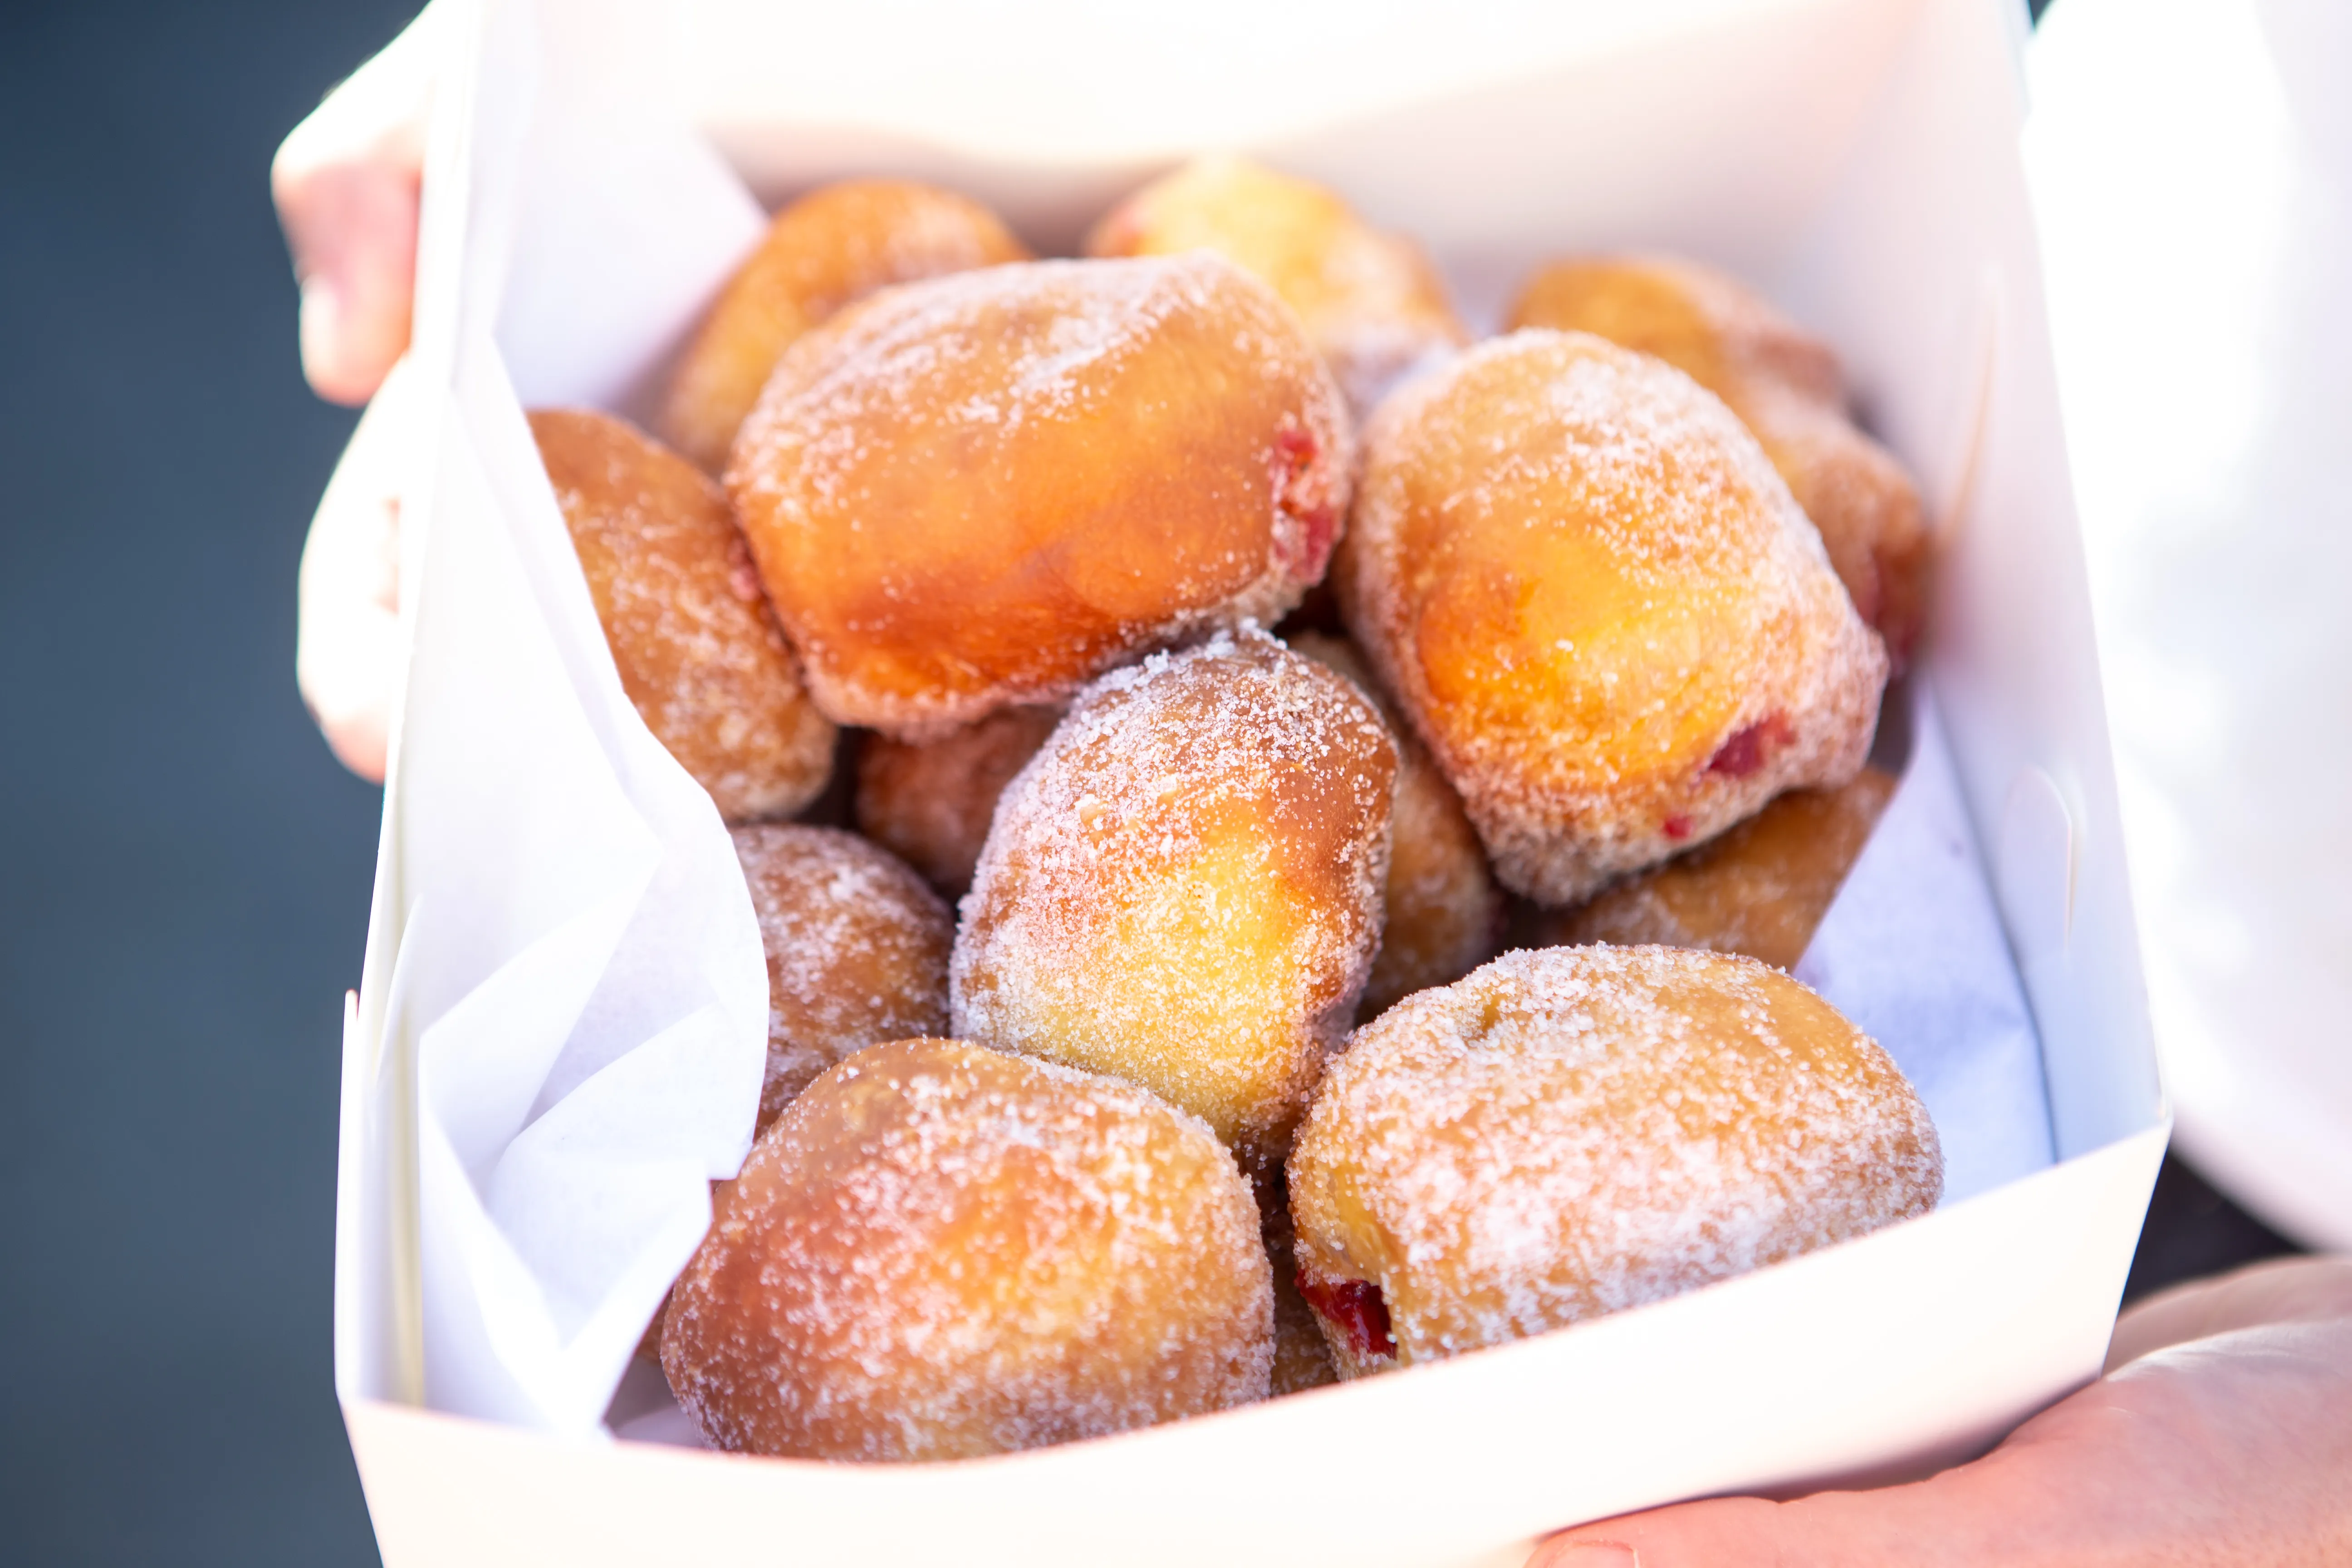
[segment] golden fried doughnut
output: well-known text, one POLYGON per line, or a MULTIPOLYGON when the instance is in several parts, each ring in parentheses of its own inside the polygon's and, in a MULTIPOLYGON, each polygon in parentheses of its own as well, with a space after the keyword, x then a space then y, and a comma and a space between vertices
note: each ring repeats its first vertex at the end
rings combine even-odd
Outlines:
POLYGON ((727 480, 779 616, 806 663, 816 701, 832 717, 903 735, 934 733, 1013 703, 1060 700, 1103 669, 1213 627, 1274 620, 1323 574, 1347 500, 1351 438, 1338 391, 1290 315, 1264 286, 1218 257, 1198 252, 1179 258, 1013 264, 887 289, 844 310, 788 350, 739 439, 727 480))
POLYGON ((929 1460, 978 1456, 1103 1435, 1262 1399, 1267 1394, 1272 1331, 1270 1276, 1250 1188, 1208 1128, 1131 1085, 959 1042, 926 1038, 870 1047, 821 1076, 760 1139, 675 1289, 660 1356, 672 1390, 708 1441, 721 1449, 836 1459, 929 1460))
POLYGON ((1930 1211, 1942 1190, 1937 1132, 1908 1083, 1883 1051, 1818 996, 1778 970, 1743 957, 1655 947, 1591 947, 1509 952, 1454 984, 1413 995, 1358 1033, 1327 1076, 1288 1163, 1303 1294, 1318 1313, 1343 1377, 1454 1355, 1669 1297, 1930 1211))
POLYGON ((930 741, 897 741, 886 736, 870 737, 859 755, 855 812, 860 830, 909 863, 947 897, 957 898, 969 888, 1000 795, 1049 736, 1060 719, 1060 709, 1017 706, 1001 710, 978 721, 930 741))
POLYGON ((693 467, 616 419, 586 411, 544 410, 530 415, 531 429, 576 550, 625 690, 652 733, 709 794, 725 819, 737 822, 795 813, 823 791, 831 770, 836 731, 809 700, 798 663, 773 621, 724 495, 693 467))
POLYGON ((963 196, 914 181, 850 180, 819 188, 785 207, 721 291, 678 363, 656 424, 667 438, 688 458, 714 473, 723 465, 736 433, 785 347, 848 303, 887 285, 1026 258, 1030 254, 992 212, 963 196))
POLYGON ((1201 157, 1131 195, 1099 223, 1086 242, 1088 256, 1174 255, 1197 248, 1213 249, 1263 279, 1296 311, 1360 416, 1369 411, 1391 384, 1413 369, 1445 355, 1469 340, 1434 269, 1413 242, 1371 227, 1334 192, 1234 155, 1201 157))
POLYGON ((1346 1031, 1378 945, 1395 750, 1379 716, 1351 685, 1260 633, 1245 632, 1112 673, 1088 689, 1002 800, 964 909, 950 974, 956 1034, 1130 1079, 1202 1118, 1256 1169, 1276 1163, 1329 1052, 1346 1031))
POLYGON ((1887 667, 1880 639, 1859 621, 1810 525, 1749 434, 1720 402, 1664 363, 1585 334, 1528 330, 1482 344, 1391 395, 1368 431, 1362 485, 1337 574, 1341 604, 1366 655, 1459 794, 1504 885, 1546 904, 1563 904, 1724 830, 1785 788, 1844 783, 1864 763, 1887 667))
POLYGON ((1494 954, 1504 925, 1503 901, 1457 795, 1391 708, 1350 642, 1307 632, 1289 638, 1290 647, 1348 678, 1382 711, 1399 750, 1392 809, 1391 847, 1381 946, 1358 1008, 1359 1019, 1372 1018, 1409 993, 1455 980, 1494 954))
POLYGON ((769 1047, 760 1112, 762 1127, 819 1074, 859 1048, 881 1042, 946 1032, 948 968, 954 926, 949 909, 911 870, 882 849, 844 830, 791 825, 759 825, 733 830, 761 935, 770 980, 769 1047))
POLYGON ((1656 944, 1740 953, 1783 969, 1794 968, 1865 843, 1896 782, 1892 775, 1867 766, 1849 783, 1834 790, 1792 790, 1709 843, 1602 891, 1584 906, 1538 916, 1533 945, 1656 944))
POLYGON ((1665 360, 1718 395, 1748 425, 1823 539, 1831 561, 1865 622, 1879 630, 1899 662, 1912 652, 1925 613, 1930 542, 1916 488, 1899 462, 1852 424, 1839 366, 1832 351, 1739 281, 1695 263, 1661 258, 1584 258, 1549 266, 1532 279, 1511 312, 1508 324, 1583 331, 1665 360))

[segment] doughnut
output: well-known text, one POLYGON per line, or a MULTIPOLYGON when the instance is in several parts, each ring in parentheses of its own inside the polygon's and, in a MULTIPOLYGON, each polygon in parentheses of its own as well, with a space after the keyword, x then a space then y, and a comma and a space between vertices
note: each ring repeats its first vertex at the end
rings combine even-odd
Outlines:
POLYGON ((1503 928, 1505 907, 1457 795, 1391 707, 1350 642, 1307 632, 1291 637, 1289 647, 1349 679, 1388 719, 1398 751, 1381 943, 1359 1005, 1358 1019, 1368 1021, 1412 992, 1456 980, 1494 954, 1503 928))
POLYGON ((855 808, 858 829, 916 868, 943 895, 957 899, 968 889, 1000 795, 1059 722, 1060 709, 1017 706, 1006 709, 929 742, 904 742, 879 735, 869 739, 859 755, 855 808))
POLYGON ((1835 789, 1790 791, 1711 842, 1607 889, 1579 908, 1538 916, 1533 946, 1656 944, 1744 954, 1785 970, 1796 966, 1895 787, 1894 776, 1867 766, 1849 783, 1835 789))
POLYGON ((1213 155, 1195 160, 1131 195, 1099 223, 1086 241, 1087 255, 1100 257, 1174 255, 1202 247, 1218 252, 1265 281, 1297 314, 1360 416, 1369 411, 1393 383, 1422 365, 1443 358, 1469 340, 1433 268, 1413 242, 1372 228, 1334 192, 1235 155, 1213 155))
POLYGON ((1273 1330, 1270 1273, 1248 1184, 1208 1128, 1134 1086, 961 1042, 921 1038, 868 1047, 820 1076, 759 1139, 700 1247, 679 1278, 664 1324, 660 1361, 677 1399, 711 1446, 724 1450, 841 1460, 935 1460, 982 1456, 1112 1433, 1263 1399, 1267 1394, 1273 1330))
POLYGON ((1255 1171, 1276 1165, 1291 1128, 1352 1016, 1379 942, 1395 749, 1378 714, 1350 684, 1260 633, 1245 631, 1113 672, 1088 689, 1002 799, 962 913, 950 973, 954 1034, 1136 1081, 1205 1121, 1255 1171))
POLYGON ((812 704, 798 664, 770 613, 724 494, 692 466, 620 421, 591 411, 543 410, 530 414, 530 423, 625 692, 652 733, 709 795, 726 821, 791 816, 821 794, 831 772, 836 730, 812 704))
POLYGON ((1548 906, 1582 900, 1610 879, 1713 837, 1786 788, 1843 784, 1864 762, 1888 666, 1881 641, 1857 616, 1811 527, 1751 436, 1719 401, 1664 363, 1585 335, 1529 329, 1482 344, 1391 395, 1367 431, 1363 479, 1336 574, 1341 606, 1370 663, 1458 793, 1503 885, 1548 906))
POLYGON ((1780 971, 1745 957, 1658 947, 1584 947, 1511 952, 1451 985, 1416 994, 1359 1032, 1326 1077, 1288 1163, 1301 1290, 1321 1322, 1343 1378, 1437 1360, 1670 1297, 1928 1212, 1942 1191, 1937 1134, 1910 1086, 1883 1051, 1817 995, 1780 971))
POLYGON ((1323 574, 1346 505, 1352 439, 1338 390, 1290 314, 1265 287, 1220 258, 1197 252, 1181 258, 1013 264, 901 286, 851 305, 788 349, 739 438, 727 479, 772 602, 806 665, 816 702, 831 717, 911 739, 935 734, 1009 704, 1060 701, 1103 670, 1215 628, 1275 620, 1323 574))
POLYGON ((1594 258, 1553 264, 1532 278, 1510 313, 1508 325, 1584 331, 1666 361, 1723 399, 1751 430, 1822 537, 1830 560, 1864 621, 1879 631, 1898 661, 1908 659, 1926 611, 1930 541, 1916 487, 1899 462, 1853 424, 1840 367, 1832 351, 1743 284, 1712 268, 1667 258, 1594 258))
POLYGON ((737 431, 786 346, 847 304, 885 286, 1029 258, 1029 253, 994 214, 962 195, 913 181, 850 180, 821 187, 783 208, 719 295, 673 374, 656 426, 679 451, 711 473, 722 468, 737 431))
POLYGON ((946 1032, 948 968, 954 926, 948 907, 908 868, 865 839, 838 829, 792 825, 759 825, 734 829, 733 837, 761 933, 770 983, 769 1047, 758 1122, 763 1127, 819 1074, 852 1053, 874 1043, 946 1032))

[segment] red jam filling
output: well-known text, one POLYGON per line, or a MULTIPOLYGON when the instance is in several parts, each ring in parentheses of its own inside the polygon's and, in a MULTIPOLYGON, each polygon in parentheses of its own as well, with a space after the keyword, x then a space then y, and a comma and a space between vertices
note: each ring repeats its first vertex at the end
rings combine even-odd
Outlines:
POLYGON ((1706 771, 1736 778, 1747 778, 1759 770, 1777 751, 1794 739, 1792 727, 1785 715, 1777 712, 1734 732, 1708 762, 1706 771))
POLYGON ((1319 579, 1326 567, 1339 531, 1339 516, 1332 505, 1303 505, 1297 492, 1316 461, 1320 448, 1310 432, 1287 424, 1276 431, 1274 440, 1276 467, 1275 480, 1278 502, 1302 523, 1303 534, 1296 559, 1285 562, 1294 575, 1308 580, 1319 579))
POLYGON ((1662 824, 1663 832, 1671 840, 1679 842, 1688 837, 1692 828, 1691 819, 1685 815, 1675 815, 1665 818, 1662 824))
POLYGON ((1292 425, 1285 425, 1275 433, 1275 443, 1277 453, 1286 464, 1285 480, 1294 480, 1311 465, 1317 453, 1317 444, 1309 432, 1292 425))
POLYGON ((1320 1317, 1339 1328, 1357 1354, 1393 1358, 1396 1353, 1387 1306, 1380 1288, 1369 1279, 1350 1279, 1334 1281, 1321 1279, 1301 1271, 1297 1280, 1302 1296, 1320 1317))

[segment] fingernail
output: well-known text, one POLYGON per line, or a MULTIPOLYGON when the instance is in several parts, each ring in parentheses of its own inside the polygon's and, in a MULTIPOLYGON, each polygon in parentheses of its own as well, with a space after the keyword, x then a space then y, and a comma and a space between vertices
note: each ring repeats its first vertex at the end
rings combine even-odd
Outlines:
POLYGON ((311 330, 331 332, 339 326, 342 310, 342 291, 337 279, 323 270, 301 279, 299 285, 299 309, 305 318, 314 318, 311 330))
POLYGON ((1619 1542, 1601 1541, 1571 1542, 1546 1563, 1545 1568, 1640 1568, 1639 1555, 1632 1547, 1619 1542))

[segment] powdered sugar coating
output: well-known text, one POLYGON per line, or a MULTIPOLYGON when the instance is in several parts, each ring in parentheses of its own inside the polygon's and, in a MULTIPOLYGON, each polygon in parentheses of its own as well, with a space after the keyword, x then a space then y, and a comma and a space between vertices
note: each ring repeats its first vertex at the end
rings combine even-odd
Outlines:
POLYGON ((1391 725, 1399 757, 1381 947, 1359 1005, 1358 1018, 1367 1021, 1413 992, 1455 980, 1492 956, 1500 942, 1505 910, 1480 845, 1457 795, 1378 687, 1352 643, 1320 634, 1305 633, 1290 637, 1288 646, 1350 679, 1374 703, 1391 725))
POLYGON ((1833 790, 1791 790, 1708 844, 1606 889, 1583 906, 1538 917, 1529 945, 1659 944, 1745 954, 1785 970, 1796 966, 1896 785, 1892 775, 1867 766, 1849 783, 1833 790))
POLYGON ((1029 258, 1027 250, 990 210, 958 194, 908 180, 848 180, 820 187, 783 208, 722 290, 678 362, 657 423, 666 437, 688 458, 713 473, 722 468, 738 430, 785 348, 846 304, 887 285, 1029 258))
POLYGON ((958 1042, 930 1039, 881 1045, 855 1055, 817 1080, 758 1142, 677 1285, 665 1322, 661 1360, 674 1393, 708 1440, 723 1449, 851 1460, 947 1460, 1111 1433, 1260 1399, 1267 1394, 1273 1324, 1270 1274, 1248 1185, 1204 1125, 1128 1084, 958 1042))
POLYGON ((1081 695, 1052 738, 1003 795, 961 917, 950 979, 956 1034, 1128 1079, 1199 1115, 1253 1163, 1274 1163, 1353 1010, 1379 940, 1395 752, 1383 723, 1352 686, 1260 633, 1248 630, 1111 673, 1081 695))
POLYGON ((1104 668, 1213 629, 1276 617, 1322 575, 1345 510, 1352 442, 1339 393, 1292 316, 1263 285, 1212 254, 1167 258, 1013 264, 887 289, 847 309, 788 349, 739 438, 727 480, 768 587, 825 712, 905 737, 933 733, 1015 702, 1057 702, 1104 668))
POLYGON ((1858 618, 1809 523, 1750 435, 1721 403, 1672 367, 1584 334, 1528 330, 1482 345, 1391 396, 1367 434, 1365 475, 1336 577, 1342 606, 1368 657, 1462 798, 1503 884, 1541 902, 1559 905, 1722 831, 1789 786, 1842 784, 1863 764, 1888 667, 1882 644, 1858 618))
POLYGON ((858 1049, 881 1042, 943 1033, 947 1026, 947 969, 953 939, 953 921, 945 904, 906 865, 856 835, 835 829, 792 825, 761 825, 734 829, 733 837, 760 925, 770 980, 769 1046, 759 1121, 764 1125, 819 1074, 858 1049))
POLYGON ((1131 195, 1101 221, 1087 239, 1087 253, 1095 256, 1175 255, 1201 247, 1219 252, 1265 281, 1297 315, 1336 376, 1357 416, 1366 416, 1392 384, 1417 369, 1440 362, 1469 340, 1433 266, 1412 241, 1374 229, 1334 192, 1232 154, 1214 154, 1196 159, 1131 195))
POLYGON ((1755 435, 1823 540, 1828 557, 1865 623, 1878 630, 1899 662, 1911 652, 1926 614, 1931 542, 1915 485, 1894 457, 1859 430, 1848 415, 1843 375, 1832 351, 1744 284, 1719 271, 1675 257, 1581 258, 1548 266, 1532 278, 1508 316, 1508 324, 1583 331, 1668 362, 1724 400, 1755 435))
POLYGON ((908 862, 940 891, 954 899, 968 889, 1002 792, 1044 743, 1060 720, 1058 708, 1014 707, 999 710, 973 723, 929 741, 899 741, 885 736, 870 736, 859 752, 855 811, 859 829, 908 862))
POLYGON ((822 791, 831 771, 835 729, 810 702, 797 662, 771 615, 726 498, 693 467, 615 418, 586 411, 542 410, 530 416, 533 435, 578 554, 625 690, 653 734, 708 792, 727 821, 739 822, 797 812, 822 791))
POLYGON ((1288 1164, 1303 1279, 1371 1281, 1387 1301, 1395 1360, 1360 1354, 1327 1323, 1343 1375, 1442 1358, 1669 1297, 1932 1210, 1941 1190, 1941 1151, 1924 1107, 1885 1054, 1811 992, 1775 969, 1746 958, 1657 947, 1593 947, 1509 952, 1452 985, 1412 995, 1358 1034, 1328 1072, 1288 1164))

